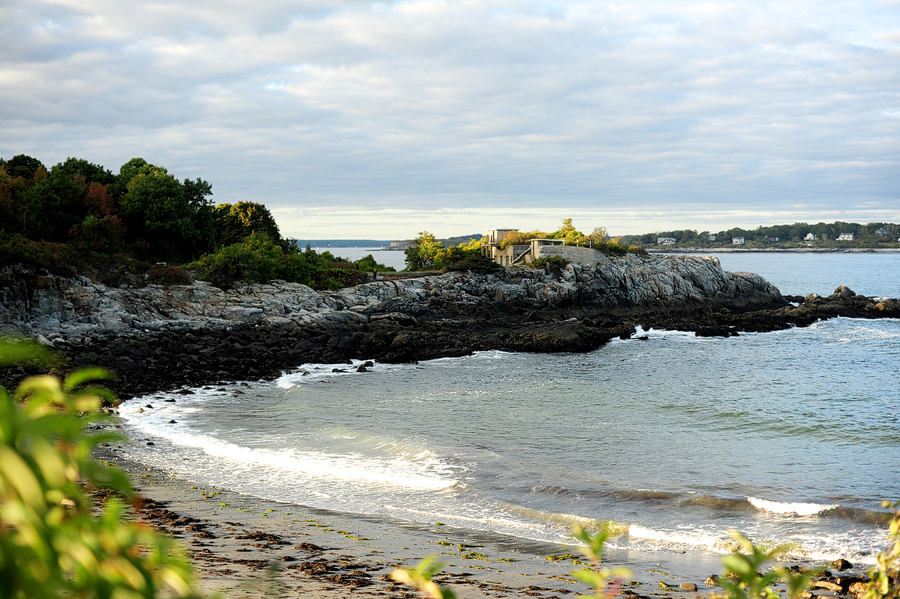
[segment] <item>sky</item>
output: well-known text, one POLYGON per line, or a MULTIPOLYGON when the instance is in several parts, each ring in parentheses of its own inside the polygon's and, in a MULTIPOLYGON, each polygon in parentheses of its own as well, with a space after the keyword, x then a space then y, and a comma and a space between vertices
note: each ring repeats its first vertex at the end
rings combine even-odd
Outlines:
POLYGON ((565 217, 585 233, 600 225, 616 235, 689 228, 700 231, 802 222, 900 222, 900 0, 806 0, 518 2, 493 0, 374 2, 351 0, 240 1, 2 0, 0 7, 0 158, 28 153, 50 166, 74 155, 115 171, 137 155, 182 179, 200 177, 212 183, 215 202, 260 201, 271 210, 285 236, 306 239, 343 238, 407 239, 426 229, 440 237, 504 228, 555 230, 565 217))

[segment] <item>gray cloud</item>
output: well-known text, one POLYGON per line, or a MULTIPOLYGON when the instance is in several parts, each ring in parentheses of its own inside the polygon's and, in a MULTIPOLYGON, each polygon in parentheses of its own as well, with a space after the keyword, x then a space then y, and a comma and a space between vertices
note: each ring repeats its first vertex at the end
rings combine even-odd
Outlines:
POLYGON ((355 235, 368 236, 380 226, 384 237, 409 235, 420 229, 471 224, 475 231, 499 218, 512 225, 551 227, 562 213, 595 216, 609 227, 640 231, 719 220, 724 226, 827 219, 900 221, 900 69, 900 15, 897 2, 664 2, 631 3, 462 1, 360 2, 161 2, 126 5, 105 0, 45 2, 13 0, 0 10, 0 156, 26 152, 51 164, 73 154, 114 168, 138 154, 178 175, 210 179, 218 201, 261 200, 287 219, 287 233, 308 238, 310 229, 336 235, 366 207, 355 235))

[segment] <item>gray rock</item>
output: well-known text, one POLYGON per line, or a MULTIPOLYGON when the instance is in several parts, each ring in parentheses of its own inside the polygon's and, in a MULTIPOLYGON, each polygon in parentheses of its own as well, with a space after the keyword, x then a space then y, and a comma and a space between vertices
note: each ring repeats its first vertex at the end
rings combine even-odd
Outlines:
MULTIPOLYGON (((66 340, 168 330, 182 331, 202 327, 227 330, 236 324, 313 325, 320 323, 365 323, 380 317, 394 319, 401 327, 416 323, 415 316, 443 306, 461 314, 491 307, 499 301, 524 309, 542 310, 578 305, 595 309, 704 303, 766 304, 781 300, 781 292, 756 274, 724 272, 716 258, 693 256, 653 256, 644 258, 629 254, 621 258, 605 259, 592 266, 570 264, 559 277, 546 271, 522 267, 508 268, 492 274, 454 272, 438 276, 374 282, 336 291, 319 292, 300 284, 278 281, 237 287, 226 292, 201 281, 189 285, 116 288, 91 283, 83 277, 68 279, 47 274, 35 275, 23 267, 0 268, 0 322, 24 321, 32 333, 66 340)), ((847 295, 853 291, 840 289, 836 293, 847 295)))

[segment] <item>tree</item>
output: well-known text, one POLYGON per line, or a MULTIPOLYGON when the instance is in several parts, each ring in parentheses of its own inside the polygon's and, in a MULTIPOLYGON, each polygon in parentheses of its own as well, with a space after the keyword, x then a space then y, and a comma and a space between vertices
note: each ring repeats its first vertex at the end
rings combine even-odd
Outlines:
POLYGON ((412 245, 405 250, 407 270, 412 271, 433 269, 437 267, 437 255, 443 248, 443 244, 435 239, 434 235, 426 231, 422 231, 414 241, 412 245))
POLYGON ((74 181, 79 179, 88 186, 93 183, 99 183, 105 185, 109 185, 115 183, 116 177, 109 170, 99 165, 88 162, 87 160, 70 157, 65 161, 54 166, 50 172, 51 176, 64 176, 74 181))
POLYGON ((33 239, 60 242, 65 242, 72 227, 81 222, 85 215, 82 199, 86 190, 66 176, 52 176, 38 181, 23 194, 23 203, 19 206, 23 226, 22 233, 33 239))
POLYGON ((141 174, 150 174, 154 171, 161 171, 167 174, 167 170, 163 167, 158 167, 149 163, 142 158, 136 157, 122 165, 116 179, 114 192, 120 196, 126 193, 129 185, 134 178, 141 174))
POLYGON ((588 240, 593 244, 598 244, 606 242, 608 235, 608 230, 604 227, 595 227, 591 234, 588 236, 588 240))
POLYGON ((242 201, 235 204, 220 204, 213 209, 212 219, 216 245, 220 247, 234 244, 255 233, 265 235, 277 242, 281 242, 281 236, 276 222, 268 209, 260 203, 246 201, 242 201))
POLYGON ((185 260, 190 258, 198 238, 192 218, 192 212, 186 198, 183 186, 163 169, 139 174, 132 178, 128 184, 128 192, 123 201, 123 212, 127 229, 131 238, 146 241, 149 245, 149 253, 151 258, 171 260, 185 260))
POLYGON ((32 179, 39 168, 43 168, 43 164, 37 159, 27 155, 20 154, 7 161, 5 166, 8 173, 13 177, 21 177, 27 180, 32 179))
POLYGON ((192 180, 185 178, 182 184, 185 194, 185 198, 192 213, 192 222, 196 235, 196 246, 193 254, 215 250, 216 245, 213 207, 209 198, 213 195, 211 183, 199 178, 192 180))

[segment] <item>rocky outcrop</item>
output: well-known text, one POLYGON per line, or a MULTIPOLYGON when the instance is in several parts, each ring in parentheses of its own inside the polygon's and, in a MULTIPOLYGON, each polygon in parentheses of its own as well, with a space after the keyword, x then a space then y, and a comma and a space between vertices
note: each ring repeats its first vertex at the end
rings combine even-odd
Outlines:
MULTIPOLYGON (((528 268, 510 268, 496 274, 451 273, 440 276, 372 283, 333 292, 317 292, 305 286, 276 281, 224 291, 203 283, 171 287, 115 288, 18 269, 0 271, 1 314, 10 330, 41 337, 60 351, 59 372, 91 364, 111 369, 118 375, 112 386, 123 396, 186 385, 272 376, 307 362, 336 363, 355 358, 399 362, 463 355, 489 349, 538 352, 591 351, 613 338, 633 336, 637 326, 695 331, 699 335, 729 336, 744 331, 767 331, 805 325, 830 316, 900 317, 900 301, 864 298, 841 286, 832 297, 785 298, 761 277, 750 273, 728 273, 712 258, 662 256, 644 259, 630 256, 589 267, 571 265, 559 275, 528 268)), ((7 387, 30 372, 27 364, 0 374, 7 387)))
POLYGON ((630 255, 620 259, 604 261, 591 268, 572 264, 559 275, 529 268, 509 268, 497 274, 449 273, 441 276, 370 283, 334 292, 317 292, 303 285, 274 281, 268 284, 246 286, 225 292, 206 283, 167 287, 152 285, 141 288, 114 288, 92 283, 86 278, 68 278, 10 268, 0 272, 0 321, 17 330, 41 334, 50 339, 92 336, 108 337, 131 332, 192 329, 197 327, 224 328, 237 324, 294 325, 365 322, 373 315, 395 312, 424 316, 439 311, 449 314, 469 314, 479 311, 523 312, 528 310, 623 309, 664 304, 669 306, 714 305, 765 305, 783 301, 778 290, 753 273, 725 273, 715 258, 665 256, 645 259, 630 255))

